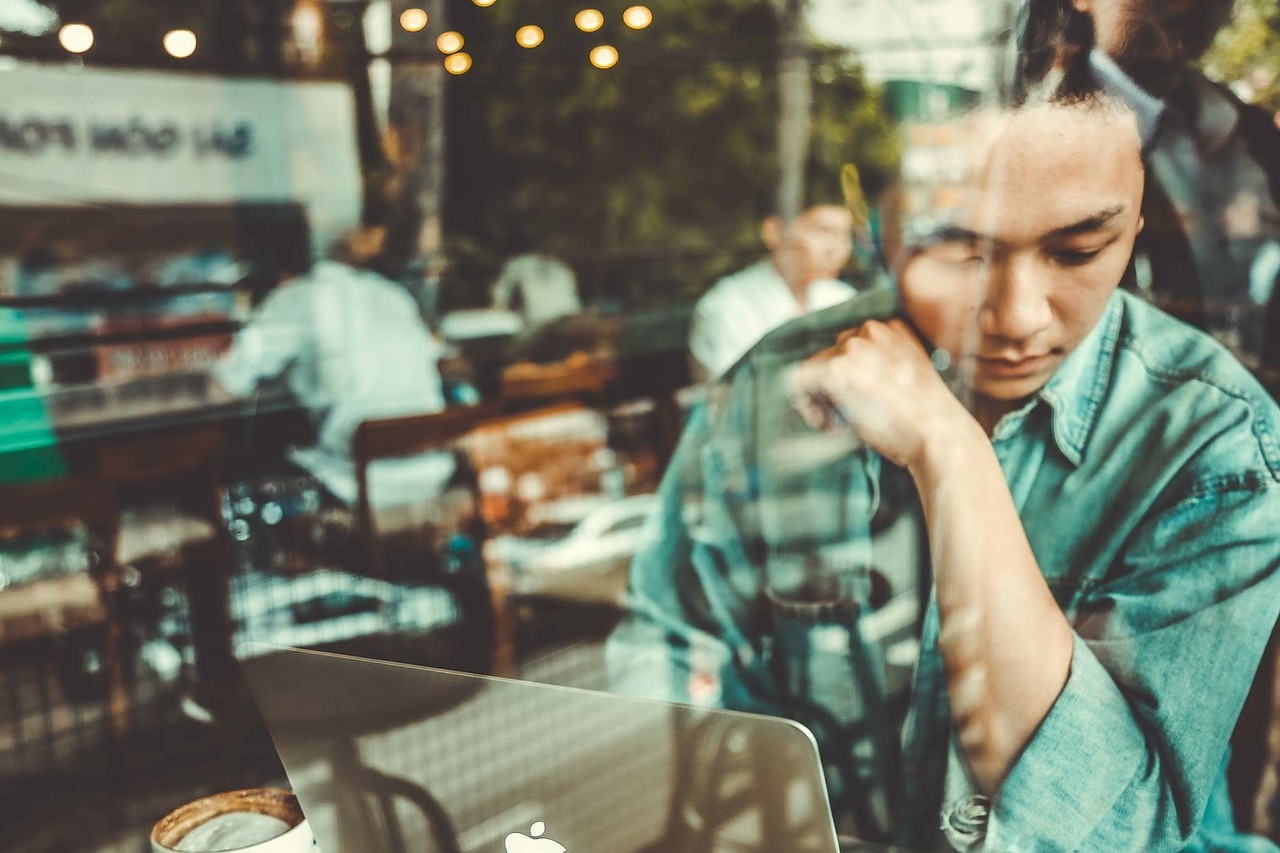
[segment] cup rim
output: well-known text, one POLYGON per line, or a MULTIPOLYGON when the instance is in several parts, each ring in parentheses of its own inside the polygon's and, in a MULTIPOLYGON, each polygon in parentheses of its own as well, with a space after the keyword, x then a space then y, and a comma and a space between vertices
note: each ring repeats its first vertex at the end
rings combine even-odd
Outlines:
MULTIPOLYGON (((164 850, 171 850, 196 828, 214 817, 237 812, 252 812, 276 817, 288 824, 288 829, 269 841, 274 841, 295 832, 306 821, 296 797, 291 791, 275 788, 251 788, 212 794, 178 807, 167 814, 153 825, 150 837, 152 843, 164 850)), ((238 850, 248 850, 264 842, 258 842, 251 845, 228 849, 216 853, 234 853, 238 850)))

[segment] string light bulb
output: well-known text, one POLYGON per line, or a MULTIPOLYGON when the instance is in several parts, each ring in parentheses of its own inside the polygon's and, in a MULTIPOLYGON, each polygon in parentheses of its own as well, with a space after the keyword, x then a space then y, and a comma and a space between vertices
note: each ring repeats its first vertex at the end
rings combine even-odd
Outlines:
POLYGON ((58 35, 59 42, 64 49, 71 53, 80 54, 87 52, 94 44, 95 39, 93 31, 89 26, 81 23, 68 23, 61 28, 58 35))
POLYGON ((427 12, 420 8, 410 8, 401 13, 400 20, 400 25, 405 31, 413 33, 419 32, 425 28, 429 22, 429 16, 427 12))
POLYGON ((456 75, 461 75, 466 73, 472 66, 472 60, 470 55, 465 52, 457 52, 448 56, 444 62, 444 66, 449 73, 456 75))
POLYGON ((603 26, 604 20, 604 16, 599 10, 593 9, 584 9, 577 14, 575 18, 575 24, 581 31, 589 33, 595 32, 603 26))
POLYGON ((184 59, 193 55, 197 47, 197 38, 194 32, 188 29, 177 29, 167 32, 164 36, 162 42, 165 51, 173 58, 184 59))
POLYGON ((437 40, 437 46, 440 51, 445 54, 455 54, 463 48, 465 41, 462 35, 455 31, 448 31, 440 35, 437 40))
POLYGON ((535 25, 527 25, 520 28, 516 34, 516 42, 523 47, 532 49, 540 45, 544 39, 544 33, 542 29, 535 25))
POLYGON ((646 28, 653 22, 653 13, 648 7, 641 5, 637 5, 627 8, 623 13, 623 22, 632 29, 639 30, 646 28))
POLYGON ((617 64, 619 57, 617 49, 609 45, 601 45, 592 49, 590 56, 591 63, 596 67, 602 69, 607 69, 612 67, 617 64))

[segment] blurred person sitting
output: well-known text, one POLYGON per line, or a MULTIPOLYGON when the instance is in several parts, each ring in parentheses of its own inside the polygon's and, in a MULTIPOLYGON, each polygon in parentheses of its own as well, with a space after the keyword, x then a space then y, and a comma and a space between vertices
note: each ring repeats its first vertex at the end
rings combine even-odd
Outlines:
POLYGON ((534 328, 559 318, 580 313, 582 308, 578 292, 576 275, 569 266, 552 256, 537 252, 527 252, 507 260, 492 288, 492 300, 494 308, 515 313, 522 318, 525 328, 534 328))
POLYGON ((761 222, 760 237, 770 257, 717 281, 696 303, 690 331, 689 347, 694 377, 703 380, 719 378, 768 332, 803 314, 844 302, 856 292, 852 286, 836 278, 848 263, 853 251, 854 216, 847 205, 835 195, 811 204, 794 222, 789 222, 773 211, 761 222))
MULTIPOLYGON (((629 618, 608 642, 614 686, 639 695, 797 717, 814 726, 827 769, 865 764, 853 732, 875 732, 880 713, 853 661, 867 651, 855 619, 867 604, 856 592, 857 567, 881 564, 890 551, 868 535, 869 521, 885 493, 905 486, 919 500, 911 516, 925 525, 932 582, 897 766, 875 768, 883 778, 845 777, 846 790, 881 786, 888 825, 858 825, 857 833, 917 849, 1063 851, 1276 849, 1262 839, 1241 840, 1232 823, 1223 774, 1228 741, 1280 608, 1280 450, 1271 438, 1280 427, 1280 411, 1246 370, 1213 340, 1119 289, 1140 230, 1144 176, 1135 116, 1114 99, 1065 85, 1007 112, 980 116, 957 130, 966 147, 965 186, 955 211, 922 211, 898 270, 896 292, 875 289, 770 333, 715 385, 688 427, 662 485, 659 534, 632 563, 629 618)), ((898 738, 880 738, 891 755, 898 738)))
POLYGON ((1021 77, 1024 85, 1071 61, 1070 55, 1089 51, 1089 65, 1097 82, 1129 104, 1139 116, 1149 177, 1143 205, 1146 227, 1139 241, 1140 270, 1136 284, 1167 300, 1178 315, 1218 335, 1244 355, 1280 365, 1280 302, 1274 299, 1275 275, 1259 282, 1257 255, 1280 238, 1280 129, 1264 110, 1244 102, 1227 86, 1209 80, 1196 65, 1230 17, 1235 0, 1028 0, 1023 17, 1021 77), (1249 305, 1272 305, 1270 320, 1260 311, 1247 311, 1249 305))
MULTIPOLYGON (((264 381, 283 377, 294 398, 308 409, 317 428, 318 440, 314 447, 289 449, 290 457, 348 506, 356 502, 357 486, 351 458, 352 438, 363 420, 440 411, 445 405, 438 365, 444 347, 423 324, 414 301, 403 287, 369 270, 381 251, 384 230, 378 226, 351 230, 333 244, 329 259, 313 265, 305 234, 277 235, 277 282, 211 373, 218 386, 231 397, 247 397, 264 381)), ((371 498, 377 504, 400 504, 435 495, 454 471, 453 456, 442 452, 404 460, 378 461, 370 468, 371 498)))

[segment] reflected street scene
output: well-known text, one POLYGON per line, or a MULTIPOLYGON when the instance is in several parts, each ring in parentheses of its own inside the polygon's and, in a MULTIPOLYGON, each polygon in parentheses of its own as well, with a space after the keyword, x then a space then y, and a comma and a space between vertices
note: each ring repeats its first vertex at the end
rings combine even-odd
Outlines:
POLYGON ((1280 8, 1275 0, 413 0, 0 0, 0 773, 5 850, 102 853, 331 850, 473 853, 847 853, 851 851, 1280 851, 1280 295, 1280 8))

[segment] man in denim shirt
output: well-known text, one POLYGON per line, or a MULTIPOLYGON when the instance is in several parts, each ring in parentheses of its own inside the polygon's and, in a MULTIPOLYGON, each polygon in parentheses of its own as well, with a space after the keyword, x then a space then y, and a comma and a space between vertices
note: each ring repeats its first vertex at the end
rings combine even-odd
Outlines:
MULTIPOLYGON (((611 639, 609 653, 618 688, 659 697, 774 713, 811 712, 835 694, 810 661, 793 659, 825 646, 792 642, 789 626, 805 608, 830 611, 857 593, 854 566, 877 558, 867 519, 887 494, 916 495, 927 530, 934 583, 890 807, 896 843, 935 850, 946 840, 959 850, 1223 850, 1232 831, 1221 778, 1228 740, 1280 606, 1280 413, 1250 375, 1211 339, 1117 289, 1139 232, 1143 181, 1138 133, 1132 113, 1106 98, 1054 98, 980 121, 974 140, 966 204, 901 267, 898 297, 878 291, 797 321, 763 339, 716 387, 687 430, 663 484, 662 537, 637 556, 632 571, 632 617, 611 639)), ((854 664, 847 694, 861 693, 868 727, 884 725, 854 664)))

